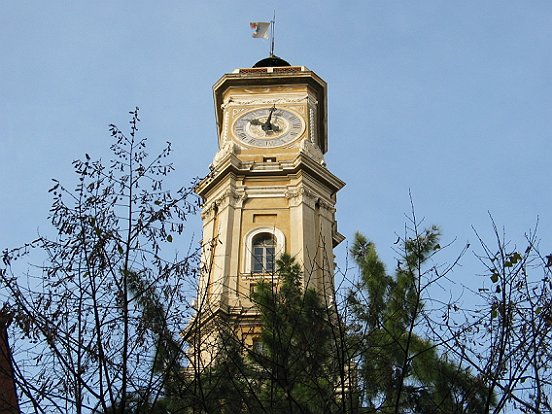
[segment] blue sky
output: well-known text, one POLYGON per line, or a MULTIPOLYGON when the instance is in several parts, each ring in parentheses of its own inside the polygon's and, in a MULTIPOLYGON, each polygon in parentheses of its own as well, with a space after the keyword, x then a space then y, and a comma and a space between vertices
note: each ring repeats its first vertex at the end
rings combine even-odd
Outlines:
MULTIPOLYGON (((169 139, 175 150, 175 186, 205 174, 217 148, 211 85, 222 75, 238 67, 248 67, 268 54, 268 42, 252 38, 248 22, 268 20, 276 8, 276 54, 296 65, 305 65, 326 80, 329 86, 329 169, 348 184, 338 195, 338 228, 349 240, 358 229, 374 240, 389 263, 393 264, 393 243, 403 228, 411 190, 418 216, 442 228, 445 241, 458 240, 451 252, 459 251, 467 240, 476 245, 472 225, 488 240, 492 240, 488 211, 514 241, 523 241, 523 233, 534 226, 538 215, 543 254, 552 251, 551 135, 552 131, 552 1, 324 1, 58 1, 2 1, 0 16, 0 184, 0 247, 13 246, 35 238, 37 231, 47 233, 51 178, 73 183, 71 161, 86 153, 107 159, 110 140, 107 124, 127 125, 129 109, 141 107, 142 133, 149 138, 151 153, 169 139)), ((466 281, 480 270, 470 253, 454 277, 466 281)), ((344 243, 336 252, 343 267, 346 247, 344 243)), ((199 230, 199 216, 191 227, 199 230)))

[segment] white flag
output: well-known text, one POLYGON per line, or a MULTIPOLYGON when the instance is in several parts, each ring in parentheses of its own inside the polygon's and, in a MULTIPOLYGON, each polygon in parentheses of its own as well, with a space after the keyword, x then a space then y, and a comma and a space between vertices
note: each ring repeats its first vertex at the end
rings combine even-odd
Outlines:
POLYGON ((268 39, 269 37, 270 25, 272 23, 266 22, 251 22, 250 25, 251 29, 255 31, 251 34, 253 38, 261 38, 268 39))

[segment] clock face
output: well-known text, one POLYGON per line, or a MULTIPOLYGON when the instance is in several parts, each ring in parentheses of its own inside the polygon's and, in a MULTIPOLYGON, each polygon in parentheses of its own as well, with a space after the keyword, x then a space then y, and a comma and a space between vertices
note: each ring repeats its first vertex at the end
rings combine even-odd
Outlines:
POLYGON ((245 144, 256 147, 273 147, 285 145, 299 137, 303 132, 305 128, 305 124, 301 117, 291 111, 274 107, 260 108, 243 114, 234 122, 233 131, 235 137, 245 144))

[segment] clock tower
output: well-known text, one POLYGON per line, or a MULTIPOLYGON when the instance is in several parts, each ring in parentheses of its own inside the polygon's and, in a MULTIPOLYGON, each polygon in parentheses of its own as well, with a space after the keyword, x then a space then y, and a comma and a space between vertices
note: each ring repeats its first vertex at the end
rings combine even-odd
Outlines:
POLYGON ((203 241, 202 268, 195 307, 198 314, 186 332, 200 355, 199 363, 206 365, 217 359, 221 330, 230 328, 246 346, 252 346, 261 329, 258 311, 250 299, 251 293, 261 281, 273 283, 277 287, 278 281, 274 274, 274 264, 279 255, 288 252, 303 269, 303 287, 315 289, 329 306, 333 301, 334 287, 333 279, 334 263, 333 248, 345 238, 337 231, 335 217, 336 192, 345 184, 325 167, 324 155, 328 148, 327 125, 327 85, 319 76, 303 66, 292 66, 282 59, 272 56, 258 62, 251 68, 241 68, 223 76, 213 87, 218 139, 218 150, 210 167, 212 172, 198 184, 196 191, 202 200, 203 241))

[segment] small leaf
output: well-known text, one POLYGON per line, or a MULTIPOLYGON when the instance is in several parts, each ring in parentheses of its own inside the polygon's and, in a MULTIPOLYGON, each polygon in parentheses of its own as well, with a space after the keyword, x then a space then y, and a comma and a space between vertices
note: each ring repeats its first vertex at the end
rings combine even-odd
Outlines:
POLYGON ((493 273, 491 276, 491 280, 493 283, 497 283, 500 278, 499 274, 497 273, 493 273))
POLYGON ((167 237, 167 241, 170 242, 174 241, 173 240, 172 234, 171 236, 170 233, 167 237))
POLYGON ((510 262, 513 264, 515 264, 519 262, 522 258, 522 256, 517 252, 515 252, 511 254, 510 258, 510 262))

